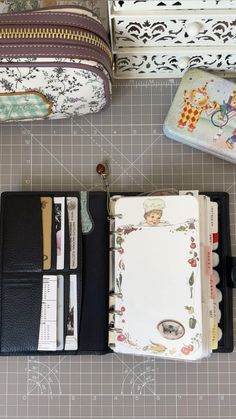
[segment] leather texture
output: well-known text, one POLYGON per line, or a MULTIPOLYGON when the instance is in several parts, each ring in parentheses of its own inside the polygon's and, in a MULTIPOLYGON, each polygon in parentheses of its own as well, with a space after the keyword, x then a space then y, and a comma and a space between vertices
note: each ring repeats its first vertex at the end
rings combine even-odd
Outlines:
POLYGON ((1 352, 4 353, 31 352, 38 348, 38 337, 40 321, 42 285, 41 276, 27 277, 26 276, 20 277, 16 276, 10 279, 3 278, 2 285, 2 314, 1 337, 1 352))
POLYGON ((4 200, 4 206, 3 245, 3 272, 42 272, 42 219, 41 212, 40 197, 36 196, 25 196, 19 199, 19 196, 11 195, 4 200))
POLYGON ((50 271, 43 271, 42 215, 40 197, 45 196, 76 196, 80 199, 80 193, 72 193, 30 192, 26 193, 11 192, 2 194, 1 202, 0 235, 1 276, 0 345, 0 355, 30 355, 89 354, 101 354, 110 352, 108 347, 109 257, 109 225, 107 217, 106 193, 100 192, 89 193, 88 208, 94 223, 94 228, 91 232, 82 236, 82 231, 79 213, 78 261, 80 261, 78 269, 70 271, 69 264, 69 238, 68 213, 65 217, 65 269, 60 271, 56 271, 56 248, 54 216, 52 222, 52 267, 50 271), (48 275, 60 274, 64 276, 64 327, 66 327, 66 322, 69 309, 69 274, 76 274, 78 287, 78 328, 79 344, 78 351, 37 352, 40 323, 43 277, 44 273, 48 275))
POLYGON ((96 353, 103 353, 109 351, 108 344, 108 332, 109 296, 109 226, 107 210, 107 198, 106 193, 89 192, 89 211, 94 223, 94 228, 90 233, 83 235, 82 239, 83 253, 83 281, 82 285, 83 289, 82 296, 81 324, 79 338, 79 351, 96 351, 96 353))
MULTIPOLYGON (((59 272, 65 279, 64 303, 65 307, 65 325, 69 306, 69 277, 71 273, 76 274, 78 279, 78 328, 79 344, 78 351, 42 352, 37 351, 40 321, 42 296, 42 281, 44 273, 42 267, 42 225, 40 196, 76 196, 80 199, 80 194, 72 192, 58 193, 33 192, 25 193, 12 192, 2 194, 1 203, 0 232, 0 305, 0 355, 17 355, 104 354, 112 351, 108 347, 109 284, 109 225, 107 213, 107 197, 105 192, 89 192, 88 197, 88 210, 93 221, 94 227, 89 233, 82 235, 81 223, 79 223, 78 252, 79 268, 73 271, 69 269, 68 248, 69 236, 68 225, 66 229, 66 242, 65 269, 59 272)), ((210 197, 220 205, 219 230, 221 241, 219 252, 221 262, 220 266, 221 288, 223 299, 221 306, 222 317, 220 325, 223 331, 223 337, 218 352, 229 352, 233 347, 232 318, 232 291, 227 284, 226 265, 226 256, 230 256, 229 205, 229 196, 224 193, 207 193, 210 197)), ((55 239, 52 243, 53 264, 51 270, 45 273, 54 275, 58 272, 55 267, 55 239)), ((53 236, 55 235, 55 226, 53 222, 53 236)))

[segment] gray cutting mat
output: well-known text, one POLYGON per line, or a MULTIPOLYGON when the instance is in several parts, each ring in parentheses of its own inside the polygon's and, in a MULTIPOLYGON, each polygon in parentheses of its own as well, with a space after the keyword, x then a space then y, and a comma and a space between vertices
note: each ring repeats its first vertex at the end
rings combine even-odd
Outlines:
MULTIPOLYGON (((188 189, 197 188, 203 191, 229 191, 231 199, 231 230, 234 254, 236 255, 235 218, 236 191, 235 166, 164 138, 162 134, 162 124, 177 87, 176 81, 115 82, 113 103, 110 109, 98 115, 63 121, 13 124, 0 126, 0 156, 1 161, 0 176, 1 190, 101 190, 100 180, 95 172, 96 164, 105 159, 110 161, 112 173, 111 180, 113 191, 150 191, 162 188, 176 187, 188 189)), ((149 358, 115 355, 99 356, 0 358, 0 417, 11 418, 120 418, 236 418, 236 352, 229 355, 213 355, 210 359, 197 363, 170 362, 149 358)))

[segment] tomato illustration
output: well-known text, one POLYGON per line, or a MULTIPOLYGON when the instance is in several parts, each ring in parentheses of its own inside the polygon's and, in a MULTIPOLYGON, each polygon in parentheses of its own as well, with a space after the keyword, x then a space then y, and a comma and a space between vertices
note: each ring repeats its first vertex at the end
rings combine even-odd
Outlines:
POLYGON ((122 334, 117 336, 117 340, 120 342, 124 342, 126 338, 125 339, 125 335, 122 334))
POLYGON ((183 347, 181 350, 181 352, 185 355, 189 355, 190 351, 188 347, 183 347))

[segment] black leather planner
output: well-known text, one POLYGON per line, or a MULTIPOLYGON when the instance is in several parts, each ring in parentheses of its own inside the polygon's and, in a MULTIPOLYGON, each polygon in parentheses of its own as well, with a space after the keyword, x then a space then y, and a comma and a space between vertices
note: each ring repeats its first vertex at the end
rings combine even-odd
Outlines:
MULTIPOLYGON (((43 271, 43 262, 42 222, 40 197, 45 196, 76 196, 80 198, 80 193, 31 193, 2 193, 1 204, 1 306, 0 350, 2 355, 20 355, 37 353, 41 355, 49 354, 54 355, 62 353, 70 354, 93 353, 102 354, 108 352, 109 274, 109 227, 107 215, 106 193, 89 193, 86 205, 90 219, 91 229, 82 235, 81 218, 79 213, 78 244, 78 268, 74 270, 69 269, 68 252, 65 251, 65 268, 61 271, 57 271, 55 262, 56 244, 52 239, 52 266, 50 270, 43 271), (68 279, 70 274, 76 274, 78 279, 77 283, 78 309, 78 329, 79 343, 77 351, 43 352, 37 350, 38 344, 42 298, 42 278, 45 273, 49 275, 62 274, 65 279, 64 283, 65 321, 68 314, 68 302, 69 298, 68 279)), ((68 223, 65 221, 65 240, 68 244, 69 238, 68 223)), ((64 249, 69 249, 68 245, 64 249)))
MULTIPOLYGON (((0 240, 1 268, 0 273, 0 296, 1 300, 0 321, 0 355, 29 355, 88 354, 104 354, 112 351, 108 345, 109 319, 109 242, 109 222, 107 208, 107 196, 105 192, 72 193, 66 192, 55 193, 47 192, 5 192, 1 197, 0 240), (42 286, 44 274, 51 275, 64 275, 64 325, 66 325, 69 311, 69 296, 70 292, 69 277, 73 274, 77 276, 77 293, 78 315, 77 321, 78 335, 78 349, 73 351, 38 351, 38 346, 42 300, 42 286), (78 266, 75 270, 70 268, 69 257, 69 227, 67 210, 65 214, 65 254, 64 269, 57 270, 56 257, 55 222, 52 221, 51 268, 45 271, 43 263, 43 235, 41 201, 41 196, 48 197, 78 197, 79 204, 78 213, 78 266)), ((223 296, 221 307, 222 316, 220 325, 224 335, 219 343, 219 352, 229 352, 233 350, 232 313, 232 283, 229 268, 231 258, 229 220, 229 199, 227 194, 221 193, 211 193, 211 198, 219 204, 219 251, 220 263, 218 268, 221 278, 220 288, 223 296)))

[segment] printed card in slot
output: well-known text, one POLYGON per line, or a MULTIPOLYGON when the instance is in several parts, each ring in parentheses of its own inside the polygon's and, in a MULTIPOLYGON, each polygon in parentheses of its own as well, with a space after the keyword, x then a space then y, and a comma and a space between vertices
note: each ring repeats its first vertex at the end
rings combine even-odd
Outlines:
POLYGON ((47 270, 51 269, 51 249, 52 241, 51 243, 52 237, 52 198, 48 197, 41 197, 42 218, 43 232, 43 270, 47 270))
POLYGON ((64 269, 65 249, 65 198, 63 197, 55 197, 54 200, 54 209, 55 223, 56 237, 57 257, 57 261, 56 265, 58 271, 64 269))
POLYGON ((70 290, 69 309, 69 313, 67 321, 66 337, 65 344, 65 350, 71 351, 79 349, 78 348, 78 317, 77 296, 77 276, 75 275, 70 275, 70 290))
POLYGON ((39 334, 38 351, 56 351, 57 347, 57 285, 57 276, 44 276, 43 281, 42 304, 41 309, 40 330, 39 334))
POLYGON ((57 329, 57 350, 62 350, 64 347, 64 277, 60 274, 57 278, 57 329))
POLYGON ((67 200, 67 206, 69 225, 70 247, 70 269, 76 269, 78 266, 78 198, 76 197, 68 197, 67 200))

